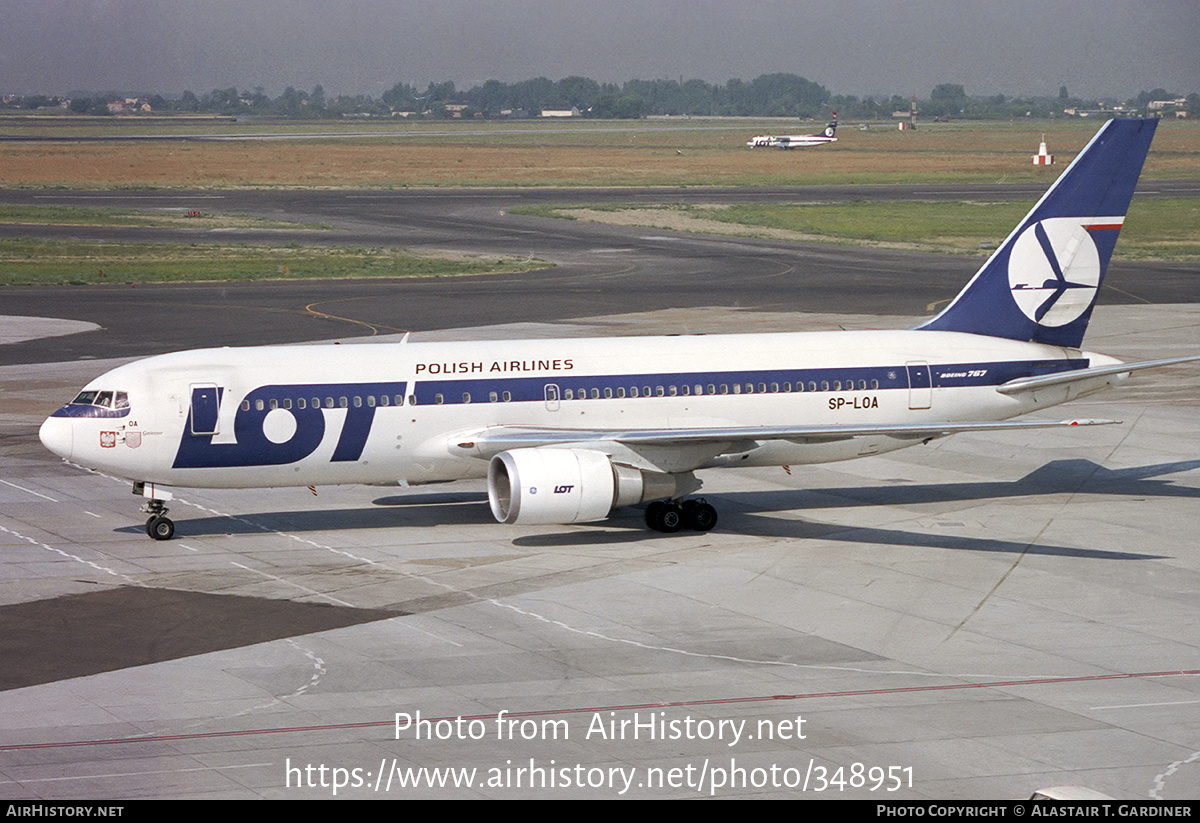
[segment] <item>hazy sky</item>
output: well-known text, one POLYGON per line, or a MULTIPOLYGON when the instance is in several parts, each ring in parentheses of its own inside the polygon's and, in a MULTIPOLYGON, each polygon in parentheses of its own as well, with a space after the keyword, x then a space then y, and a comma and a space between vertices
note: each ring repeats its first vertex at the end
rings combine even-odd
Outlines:
POLYGON ((507 81, 576 74, 618 83, 634 78, 700 78, 713 83, 774 72, 796 73, 841 94, 927 95, 939 83, 961 83, 969 94, 1056 94, 1063 84, 1075 95, 1127 97, 1157 87, 1184 94, 1200 91, 1200 0, 315 0, 0 0, 0 92, 64 94, 75 90, 172 93, 262 86, 272 97, 290 85, 304 90, 321 83, 328 94, 364 93, 376 96, 399 81, 418 85, 450 79, 463 89, 492 78, 507 81))

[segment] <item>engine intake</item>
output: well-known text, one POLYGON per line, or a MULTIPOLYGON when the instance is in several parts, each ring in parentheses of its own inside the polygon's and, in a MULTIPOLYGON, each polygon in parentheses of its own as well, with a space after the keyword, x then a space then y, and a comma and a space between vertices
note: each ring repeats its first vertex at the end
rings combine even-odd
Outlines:
POLYGON ((529 448, 504 451, 491 459, 488 476, 488 494, 492 513, 498 521, 510 524, 564 524, 602 520, 615 508, 674 496, 680 484, 675 475, 646 471, 616 464, 603 452, 581 449, 529 448))

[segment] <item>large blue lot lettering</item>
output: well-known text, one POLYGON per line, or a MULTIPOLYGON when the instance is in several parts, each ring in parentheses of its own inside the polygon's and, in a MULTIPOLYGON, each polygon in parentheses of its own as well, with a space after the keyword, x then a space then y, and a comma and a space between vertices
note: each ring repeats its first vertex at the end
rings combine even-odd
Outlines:
POLYGON ((214 434, 194 435, 190 419, 185 425, 174 464, 175 468, 215 468, 279 465, 297 462, 309 456, 318 448, 325 436, 327 421, 344 412, 344 422, 330 462, 344 462, 358 460, 367 441, 377 408, 396 404, 405 394, 406 382, 390 383, 309 384, 264 386, 253 390, 240 403, 233 422, 235 443, 213 443, 214 434), (285 442, 274 442, 265 434, 264 423, 271 412, 293 416, 296 431, 285 442))

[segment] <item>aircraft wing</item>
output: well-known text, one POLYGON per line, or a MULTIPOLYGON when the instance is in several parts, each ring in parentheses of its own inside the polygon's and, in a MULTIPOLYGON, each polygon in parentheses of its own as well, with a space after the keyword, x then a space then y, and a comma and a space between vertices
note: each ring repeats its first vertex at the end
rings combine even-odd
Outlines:
POLYGON ((1062 385, 1098 377, 1164 367, 1181 363, 1200 361, 1200 356, 1181 357, 1095 367, 1045 375, 1020 378, 1005 383, 997 387, 997 391, 1003 394, 1012 395, 1049 386, 1062 385))
POLYGON ((856 425, 680 428, 620 430, 600 429, 550 429, 501 426, 479 432, 470 443, 481 455, 489 457, 506 450, 569 444, 585 447, 609 442, 630 446, 690 446, 707 444, 716 446, 715 454, 734 453, 752 448, 762 441, 783 440, 800 443, 822 443, 869 436, 886 436, 904 440, 932 439, 956 433, 1114 424, 1121 421, 1097 419, 1074 419, 1051 421, 1029 420, 975 422, 950 422, 923 424, 894 424, 856 425))

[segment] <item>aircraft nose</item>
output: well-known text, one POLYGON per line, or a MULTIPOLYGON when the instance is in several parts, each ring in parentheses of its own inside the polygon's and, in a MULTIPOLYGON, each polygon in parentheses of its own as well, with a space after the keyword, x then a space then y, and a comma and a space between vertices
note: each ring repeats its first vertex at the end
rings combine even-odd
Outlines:
POLYGON ((70 459, 73 449, 73 427, 69 418, 57 417, 49 417, 43 423, 39 431, 39 438, 45 447, 54 453, 66 459, 70 459))

